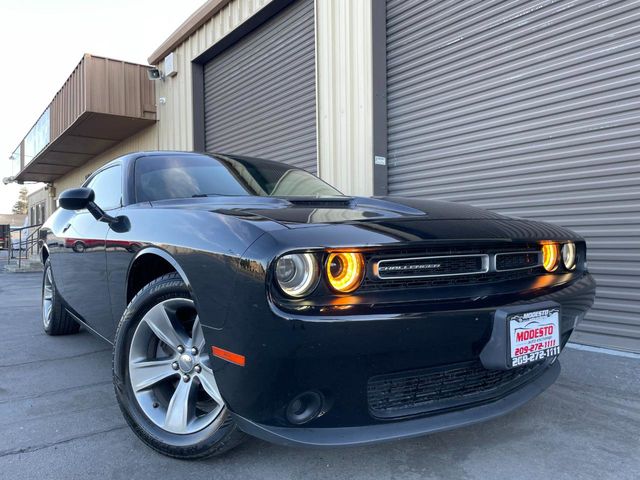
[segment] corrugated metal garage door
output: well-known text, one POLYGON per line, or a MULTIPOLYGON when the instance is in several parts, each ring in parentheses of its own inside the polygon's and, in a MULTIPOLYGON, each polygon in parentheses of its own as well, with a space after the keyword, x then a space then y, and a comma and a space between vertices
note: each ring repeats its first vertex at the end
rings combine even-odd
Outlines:
POLYGON ((304 0, 295 3, 224 51, 204 66, 205 130, 205 150, 259 157, 286 162, 315 173, 317 169, 314 6, 313 0, 304 0))
POLYGON ((594 308, 573 338, 577 342, 640 351, 640 3, 635 1, 451 1, 387 0, 389 192, 395 195, 431 197, 468 203, 515 216, 547 220, 572 228, 587 238, 590 247, 589 264, 598 281, 598 297, 594 308))

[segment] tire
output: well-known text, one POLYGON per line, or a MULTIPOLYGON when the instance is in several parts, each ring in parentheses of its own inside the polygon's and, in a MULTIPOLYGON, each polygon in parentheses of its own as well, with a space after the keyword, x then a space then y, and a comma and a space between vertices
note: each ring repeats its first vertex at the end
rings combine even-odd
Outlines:
POLYGON ((195 305, 185 284, 177 273, 169 273, 152 281, 135 296, 125 311, 118 325, 114 344, 113 365, 113 378, 116 397, 124 418, 133 431, 147 446, 167 456, 187 460, 200 459, 224 453, 241 443, 244 436, 233 420, 218 390, 209 362, 195 305))
POLYGON ((44 331, 49 335, 55 336, 62 335, 75 334, 80 330, 80 326, 66 310, 62 299, 56 287, 50 260, 46 259, 44 267, 42 286, 42 319, 44 331))

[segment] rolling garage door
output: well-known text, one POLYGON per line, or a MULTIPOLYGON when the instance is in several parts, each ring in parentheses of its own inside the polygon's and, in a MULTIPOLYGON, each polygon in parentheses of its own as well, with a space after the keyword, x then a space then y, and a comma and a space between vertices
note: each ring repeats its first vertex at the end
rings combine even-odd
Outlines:
POLYGON ((598 282, 597 304, 572 339, 580 342, 635 351, 640 351, 640 43, 640 3, 636 1, 451 1, 387 0, 387 51, 389 192, 395 195, 427 197, 468 203, 511 215, 555 222, 580 232, 589 242, 589 265, 598 282))
POLYGON ((317 169, 314 1, 303 0, 294 3, 206 64, 204 68, 205 134, 205 147, 207 151, 232 153, 265 158, 289 163, 315 173, 317 169))

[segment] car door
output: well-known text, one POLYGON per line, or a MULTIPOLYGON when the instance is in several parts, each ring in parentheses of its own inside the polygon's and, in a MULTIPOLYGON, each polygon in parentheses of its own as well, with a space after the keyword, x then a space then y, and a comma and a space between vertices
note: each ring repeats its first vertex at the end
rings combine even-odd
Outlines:
MULTIPOLYGON (((78 313, 87 324, 97 332, 108 339, 112 339, 114 331, 107 277, 106 258, 106 239, 109 228, 109 224, 96 220, 87 209, 75 212, 64 227, 62 232, 65 254, 61 263, 64 286, 64 297, 70 307, 78 313)), ((116 164, 95 173, 85 185, 95 192, 95 203, 105 211, 115 216, 122 206, 122 165, 116 164)))

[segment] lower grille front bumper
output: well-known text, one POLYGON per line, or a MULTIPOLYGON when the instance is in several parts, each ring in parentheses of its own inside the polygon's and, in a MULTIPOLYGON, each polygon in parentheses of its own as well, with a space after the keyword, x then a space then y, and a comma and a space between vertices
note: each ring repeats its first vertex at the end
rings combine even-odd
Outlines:
POLYGON ((508 370, 488 370, 478 361, 474 361, 434 368, 376 376, 369 379, 367 387, 368 406, 373 417, 384 419, 392 419, 434 412, 439 412, 492 400, 501 397, 540 374, 549 366, 547 362, 533 364, 508 370))
POLYGON ((267 441, 288 446, 307 446, 326 447, 363 445, 416 437, 466 426, 492 419, 511 412, 536 397, 554 383, 560 372, 560 362, 558 360, 544 369, 538 377, 506 396, 493 402, 431 416, 364 426, 328 428, 298 428, 264 425, 235 414, 234 418, 240 428, 247 433, 267 441))

